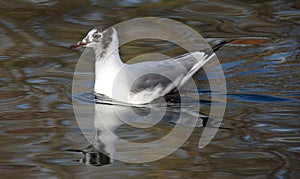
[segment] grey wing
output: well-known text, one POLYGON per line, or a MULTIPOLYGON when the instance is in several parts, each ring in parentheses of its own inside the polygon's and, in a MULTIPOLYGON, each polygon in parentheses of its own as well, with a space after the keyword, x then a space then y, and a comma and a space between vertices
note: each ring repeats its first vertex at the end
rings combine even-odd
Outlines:
POLYGON ((139 76, 135 81, 131 87, 130 91, 134 93, 138 93, 144 91, 151 91, 155 90, 158 94, 153 94, 158 97, 166 95, 168 93, 176 87, 179 88, 189 79, 204 65, 211 59, 212 55, 208 56, 201 52, 193 52, 195 53, 186 54, 179 57, 161 61, 152 61, 137 63, 128 66, 136 73, 135 75, 139 76))
POLYGON ((152 72, 152 73, 145 74, 135 80, 131 87, 130 92, 137 93, 147 89, 152 90, 158 86, 162 88, 162 89, 166 89, 168 85, 172 85, 172 81, 168 78, 162 75, 158 74, 152 72))

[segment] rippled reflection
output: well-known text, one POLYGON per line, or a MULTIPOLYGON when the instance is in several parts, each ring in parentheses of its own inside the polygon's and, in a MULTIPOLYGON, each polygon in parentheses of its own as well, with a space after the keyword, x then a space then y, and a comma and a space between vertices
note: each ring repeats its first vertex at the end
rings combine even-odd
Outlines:
MULTIPOLYGON (((72 96, 75 101, 74 106, 79 126, 91 144, 87 148, 78 150, 76 149, 69 150, 83 153, 85 157, 79 161, 91 165, 100 166, 111 163, 115 160, 127 161, 135 163, 140 163, 145 160, 150 161, 156 160, 157 157, 161 158, 175 150, 177 145, 181 145, 186 139, 184 136, 188 137, 195 126, 201 127, 205 126, 208 128, 215 128, 213 124, 213 120, 207 116, 202 114, 200 115, 193 111, 193 107, 188 104, 182 103, 177 104, 172 102, 166 106, 162 103, 156 102, 141 106, 130 106, 113 102, 109 99, 98 99, 96 105, 93 94, 84 93, 80 94, 82 90, 72 94, 81 96, 72 96), (125 134, 122 129, 128 130, 125 134)), ((199 139, 204 136, 199 135, 199 139)))

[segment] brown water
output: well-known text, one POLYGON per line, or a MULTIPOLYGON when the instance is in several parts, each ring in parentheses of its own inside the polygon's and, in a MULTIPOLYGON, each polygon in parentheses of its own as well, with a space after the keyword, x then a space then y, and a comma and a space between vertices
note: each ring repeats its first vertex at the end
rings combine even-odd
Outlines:
MULTIPOLYGON (((119 1, 106 1, 84 0, 80 1, 46 0, 9 0, 0 2, 0 115, 0 178, 16 177, 87 178, 130 178, 134 177, 147 178, 234 178, 238 177, 259 178, 300 178, 300 109, 299 42, 300 2, 272 0, 266 1, 188 1, 181 0, 169 1, 141 1, 137 0, 119 1), (73 72, 81 51, 67 49, 70 44, 82 38, 89 29, 100 24, 110 25, 136 17, 144 16, 165 17, 179 21, 193 28, 210 41, 244 37, 253 40, 242 41, 222 48, 217 54, 226 76, 228 93, 228 103, 222 126, 233 130, 220 129, 211 143, 204 149, 198 149, 199 134, 204 128, 197 128, 187 142, 175 152, 167 157, 158 161, 142 164, 131 164, 115 161, 115 163, 97 167, 82 163, 83 153, 68 150, 86 148, 89 144, 79 130, 72 107, 69 89, 72 83, 73 72)), ((149 41, 144 43, 144 49, 138 50, 138 46, 131 45, 120 50, 125 59, 143 52, 153 52, 153 45, 157 51, 175 55, 176 49, 167 50, 158 44, 149 41)), ((200 71, 194 78, 199 85, 199 94, 203 102, 209 106, 209 90, 204 73, 200 71)), ((143 140, 143 131, 134 131, 143 140)), ((120 132, 126 132, 126 126, 120 132)), ((173 126, 166 124, 168 129, 173 126)))

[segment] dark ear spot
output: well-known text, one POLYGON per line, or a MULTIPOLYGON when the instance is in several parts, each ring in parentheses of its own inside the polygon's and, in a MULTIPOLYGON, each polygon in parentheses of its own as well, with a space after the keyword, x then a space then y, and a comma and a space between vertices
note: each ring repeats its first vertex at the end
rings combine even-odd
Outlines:
POLYGON ((112 42, 113 38, 113 36, 112 38, 114 32, 112 28, 110 28, 106 29, 103 33, 102 42, 104 50, 105 48, 106 50, 111 42, 112 42))

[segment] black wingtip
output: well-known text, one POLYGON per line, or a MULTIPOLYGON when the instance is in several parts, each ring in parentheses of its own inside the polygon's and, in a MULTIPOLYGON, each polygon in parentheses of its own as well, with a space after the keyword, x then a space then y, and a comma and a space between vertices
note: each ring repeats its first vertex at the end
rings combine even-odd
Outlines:
POLYGON ((211 48, 203 49, 202 51, 208 55, 209 56, 211 56, 212 55, 222 47, 227 44, 228 44, 236 39, 232 39, 230 40, 226 40, 219 43, 211 48))
POLYGON ((225 45, 235 40, 233 39, 231 40, 227 40, 223 41, 216 45, 212 48, 214 52, 215 52, 225 45))

